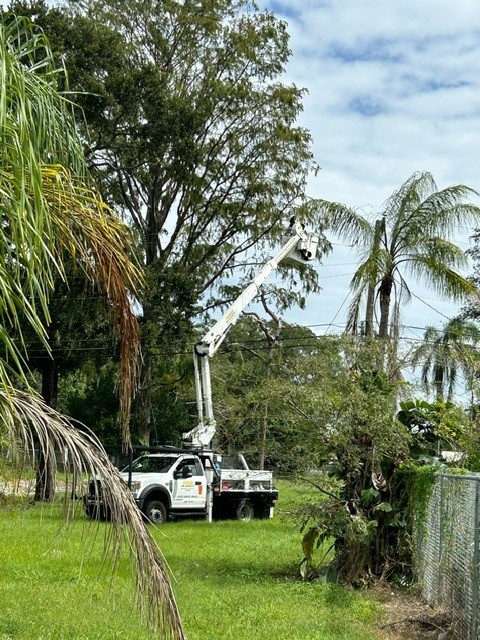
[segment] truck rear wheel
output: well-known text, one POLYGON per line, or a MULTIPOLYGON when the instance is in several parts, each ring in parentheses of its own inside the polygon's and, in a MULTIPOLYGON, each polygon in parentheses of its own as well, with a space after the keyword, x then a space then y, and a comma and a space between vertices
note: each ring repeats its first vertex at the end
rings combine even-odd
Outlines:
POLYGON ((147 519, 151 523, 156 525, 160 525, 166 522, 168 517, 167 509, 164 503, 158 500, 151 500, 145 505, 144 512, 147 519))
POLYGON ((254 516, 254 512, 252 504, 248 500, 244 500, 240 502, 236 510, 236 519, 242 521, 247 522, 251 520, 254 516))

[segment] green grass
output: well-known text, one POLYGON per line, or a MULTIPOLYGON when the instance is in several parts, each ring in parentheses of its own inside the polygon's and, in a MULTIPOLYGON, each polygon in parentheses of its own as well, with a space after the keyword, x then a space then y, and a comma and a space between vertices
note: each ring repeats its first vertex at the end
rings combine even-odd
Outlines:
MULTIPOLYGON (((278 515, 271 521, 205 523, 201 521, 181 521, 169 523, 154 532, 172 571, 173 586, 189 640, 216 638, 242 640, 374 640, 376 623, 379 613, 378 603, 364 595, 319 582, 303 583, 297 580, 298 566, 301 556, 299 526, 292 518, 278 515)), ((101 640, 149 640, 153 637, 141 622, 136 611, 129 561, 126 552, 121 561, 115 579, 111 578, 108 564, 102 563, 102 541, 107 525, 84 525, 83 515, 66 530, 61 526, 61 506, 0 510, 0 565, 3 571, 0 586, 0 640, 101 640)), ((293 489, 286 488, 282 492, 286 512, 298 499, 293 489)))

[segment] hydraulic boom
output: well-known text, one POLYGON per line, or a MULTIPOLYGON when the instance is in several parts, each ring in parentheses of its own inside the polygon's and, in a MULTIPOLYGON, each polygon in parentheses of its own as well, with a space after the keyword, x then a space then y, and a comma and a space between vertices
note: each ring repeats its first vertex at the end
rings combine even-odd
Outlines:
POLYGON ((216 429, 212 400, 209 358, 214 355, 225 338, 229 330, 236 322, 242 312, 259 292, 260 287, 281 262, 291 264, 295 266, 307 264, 316 257, 319 237, 306 232, 302 226, 292 218, 284 244, 276 256, 269 260, 241 294, 237 298, 226 312, 198 343, 194 346, 194 357, 196 396, 199 424, 188 432, 183 434, 184 443, 199 448, 210 448, 216 429))

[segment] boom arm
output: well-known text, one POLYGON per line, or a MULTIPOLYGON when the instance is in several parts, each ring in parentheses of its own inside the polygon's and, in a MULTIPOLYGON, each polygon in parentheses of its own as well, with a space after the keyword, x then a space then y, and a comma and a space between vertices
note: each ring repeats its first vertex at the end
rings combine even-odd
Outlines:
POLYGON ((268 277, 278 266, 280 262, 288 263, 296 266, 306 264, 316 257, 318 242, 318 237, 307 233, 299 223, 292 219, 290 224, 289 233, 284 244, 278 254, 267 262, 246 288, 237 298, 226 312, 198 343, 194 346, 194 359, 197 408, 199 423, 195 428, 188 432, 183 434, 184 441, 194 446, 210 448, 215 432, 215 420, 213 412, 209 362, 209 358, 214 355, 225 338, 229 330, 236 322, 242 312, 257 294, 261 286, 268 277))

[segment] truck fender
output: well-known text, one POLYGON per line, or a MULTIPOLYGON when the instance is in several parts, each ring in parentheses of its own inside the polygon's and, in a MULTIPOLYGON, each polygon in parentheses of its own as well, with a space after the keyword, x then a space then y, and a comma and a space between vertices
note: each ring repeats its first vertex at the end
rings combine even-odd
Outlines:
POLYGON ((137 502, 140 509, 142 509, 145 503, 152 499, 161 499, 165 504, 168 510, 172 509, 171 508, 171 495, 168 489, 164 485, 158 484, 151 484, 144 488, 141 493, 137 499, 137 502))

